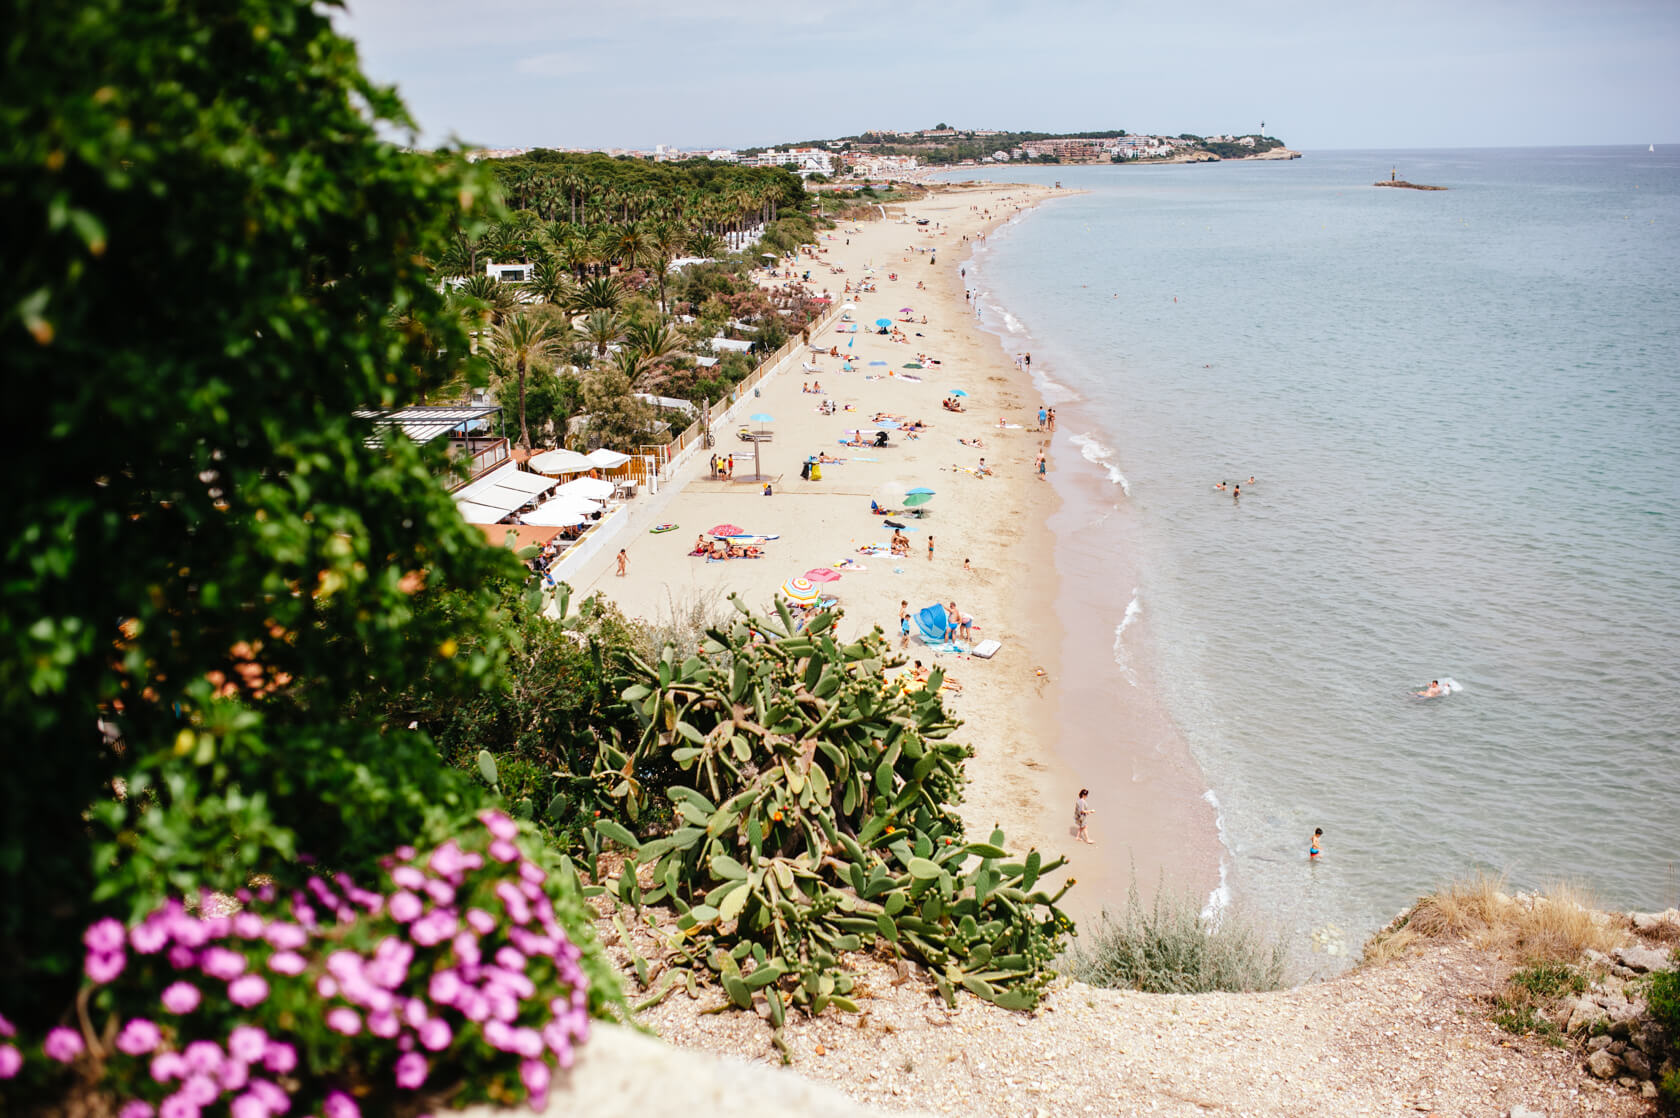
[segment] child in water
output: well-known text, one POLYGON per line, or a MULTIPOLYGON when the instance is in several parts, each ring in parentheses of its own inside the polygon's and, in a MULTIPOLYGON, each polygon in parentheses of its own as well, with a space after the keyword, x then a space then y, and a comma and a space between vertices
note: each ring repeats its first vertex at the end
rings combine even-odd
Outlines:
POLYGON ((1321 854, 1321 847, 1323 832, 1321 828, 1315 828, 1313 835, 1309 843, 1309 860, 1317 860, 1321 854))

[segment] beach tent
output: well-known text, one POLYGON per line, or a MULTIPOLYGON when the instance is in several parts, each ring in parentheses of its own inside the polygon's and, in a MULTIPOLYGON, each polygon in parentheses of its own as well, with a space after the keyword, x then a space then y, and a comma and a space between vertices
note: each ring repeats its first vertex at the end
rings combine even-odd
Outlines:
POLYGON ((936 603, 917 612, 915 618, 918 627, 928 643, 944 643, 949 628, 946 611, 942 604, 936 603))

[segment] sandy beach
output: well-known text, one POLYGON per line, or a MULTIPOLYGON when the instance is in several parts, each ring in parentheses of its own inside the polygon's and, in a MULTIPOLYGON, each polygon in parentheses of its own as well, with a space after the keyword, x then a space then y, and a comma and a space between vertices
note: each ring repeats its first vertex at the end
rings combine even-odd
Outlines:
MULTIPOLYGON (((762 609, 785 580, 849 560, 857 564, 818 586, 839 600, 845 637, 879 626, 897 640, 900 610, 951 602, 975 620, 974 640, 999 640, 1002 649, 990 660, 929 649, 914 635, 902 654, 942 668, 962 687, 947 702, 964 723, 957 735, 975 747, 963 816, 972 831, 1002 825, 1013 846, 1069 856, 1068 872, 1082 882, 1067 898, 1076 919, 1123 899, 1132 864, 1147 891, 1164 869, 1168 880, 1205 891, 1216 879, 1217 854, 1194 763, 1165 747, 1158 705, 1122 695, 1117 725, 1110 662, 1092 662, 1077 627, 1068 627, 1049 519, 1061 508, 1055 485, 1037 475, 1034 457, 1043 450, 1051 474, 1079 460, 1065 433, 1040 430, 1033 379, 978 321, 965 296, 965 265, 973 240, 1026 208, 1064 193, 1041 187, 985 184, 944 189, 919 201, 887 207, 887 219, 843 225, 825 234, 815 259, 801 257, 812 289, 854 304, 855 334, 829 325, 810 340, 825 347, 765 381, 742 415, 769 414, 759 452, 765 481, 754 478, 753 446, 719 423, 715 453, 736 455, 733 480, 713 478, 706 453, 679 469, 623 536, 629 570, 619 578, 612 547, 569 579, 579 597, 600 591, 632 617, 658 620, 701 600, 725 604, 731 593, 762 609), (893 484, 934 489, 923 518, 893 517, 908 526, 909 556, 859 553, 893 534, 870 509, 871 499, 893 484), (698 535, 721 523, 769 536, 762 558, 713 562, 691 555, 698 535), (854 428, 873 433, 878 412, 929 425, 917 438, 894 428, 885 448, 842 446, 854 428), (1075 842, 1071 810, 1082 780, 1093 788, 1095 846, 1075 842), (821 480, 801 479, 801 464, 819 452, 841 460, 822 464, 821 480), (966 393, 961 414, 941 407, 956 389, 966 393), (873 333, 881 318, 890 319, 903 339, 873 333), (655 517, 679 528, 650 535, 655 517), (877 290, 857 293, 859 281, 872 281, 877 290)), ((787 281, 759 273, 765 286, 787 281)))

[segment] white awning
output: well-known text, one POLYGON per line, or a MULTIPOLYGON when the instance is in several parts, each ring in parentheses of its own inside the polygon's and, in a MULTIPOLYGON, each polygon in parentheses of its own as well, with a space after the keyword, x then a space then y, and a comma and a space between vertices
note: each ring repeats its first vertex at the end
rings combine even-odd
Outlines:
POLYGON ((553 489, 557 483, 555 479, 513 468, 498 469, 491 476, 499 487, 522 491, 534 495, 540 495, 553 489))
POLYGON ((524 473, 512 462, 506 462, 458 490, 454 495, 457 502, 469 502, 491 508, 502 509, 505 515, 535 500, 537 487, 550 488, 554 485, 553 480, 524 473))
POLYGON ((591 463, 598 467, 606 469, 615 469, 632 460, 630 455, 619 452, 603 447, 591 452, 586 456, 591 463))
POLYGON ((480 504, 472 501, 458 500, 455 504, 463 517, 468 523, 482 525, 494 525, 504 518, 508 513, 497 508, 480 504))
POLYGON ((581 477, 559 486, 557 493, 562 498, 573 497, 594 500, 600 500, 611 496, 615 488, 614 483, 601 479, 581 477))

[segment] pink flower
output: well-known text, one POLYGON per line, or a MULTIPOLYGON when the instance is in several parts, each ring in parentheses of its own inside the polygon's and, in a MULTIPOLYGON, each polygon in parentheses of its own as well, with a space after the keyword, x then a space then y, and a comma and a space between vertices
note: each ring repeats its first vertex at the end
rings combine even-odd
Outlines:
POLYGON ((452 1005, 460 994, 462 986, 459 976, 455 971, 446 969, 433 974, 428 985, 428 994, 433 1002, 442 1005, 452 1005))
POLYGON ((192 1012, 200 1004, 201 994, 196 987, 184 981, 178 981, 165 988, 161 995, 161 1001, 164 1008, 174 1014, 184 1014, 192 1012))
POLYGON ((232 932, 241 939, 258 939, 263 937, 265 927, 265 923, 262 917, 254 913, 248 912, 241 912, 233 917, 232 924, 232 932))
POLYGON ((434 946, 455 934, 458 924, 454 916, 445 910, 435 910, 410 925, 410 935, 414 942, 425 947, 434 946))
POLYGON ((9 1045, 0 1045, 0 1080, 6 1080, 14 1078, 21 1068, 23 1062, 21 1053, 17 1047, 9 1045))
POLYGON ((280 922, 269 924, 263 934, 264 939, 274 948, 282 950, 294 950, 303 946, 308 942, 308 933, 299 925, 280 922))
POLYGON ((510 863, 516 861, 520 856, 518 848, 513 842, 502 839, 496 839, 489 845, 488 852, 490 857, 501 863, 510 863))
POLYGON ((516 837, 518 832, 516 823, 504 813, 492 810, 486 810, 477 815, 480 820, 495 838, 506 840, 510 840, 516 837))
POLYGON ((199 1074, 207 1074, 219 1069, 225 1058, 222 1049, 215 1042, 207 1040, 199 1040, 188 1044, 182 1053, 190 1073, 199 1074))
POLYGON ((11 1022, 2 1014, 0 1014, 0 1036, 8 1037, 16 1037, 16 1026, 11 1022))
POLYGON ((466 868, 466 858, 458 845, 452 839, 447 841, 434 850, 426 863, 432 873, 455 882, 459 881, 466 868))
POLYGON ((187 1072, 186 1060, 179 1052, 165 1052, 155 1055, 150 1064, 150 1073, 153 1080, 159 1083, 164 1083, 183 1077, 187 1072))
POLYGON ((109 954, 123 951, 126 935, 122 924, 113 918, 104 918, 89 926, 84 933, 82 940, 90 953, 109 954))
POLYGON ((253 1092, 247 1092, 236 1097, 230 1105, 231 1118, 269 1118, 270 1110, 259 1095, 253 1092))
POLYGON ((498 950, 495 956, 495 960, 498 966, 511 971, 523 972, 527 963, 526 957, 512 947, 504 946, 498 950))
POLYGON ((115 979, 124 969, 126 962, 126 955, 120 950, 112 953, 98 952, 90 952, 86 957, 84 967, 86 975, 90 981, 97 985, 104 985, 115 979))
POLYGON ((454 937, 452 945, 454 953, 457 959, 463 965, 470 966, 478 964, 481 959, 481 953, 478 941, 469 931, 463 931, 454 937))
POLYGON ((302 973, 307 967, 307 962, 304 957, 296 952, 290 950, 273 952, 268 961, 268 968, 278 974, 294 976, 302 973))
POLYGON ((405 890, 393 894, 389 901, 388 910, 391 918, 399 923, 409 923, 417 919, 423 911, 423 904, 416 895, 405 890))
POLYGON ((248 1093, 257 1096, 263 1103, 270 1114, 282 1114, 290 1109, 291 1101, 287 1093, 275 1084, 265 1080, 257 1079, 250 1082, 248 1093))
POLYGON ((223 981, 230 981, 244 973, 247 961, 239 952, 220 946, 207 949, 200 960, 200 966, 205 974, 223 981))
POLYGON ((540 885, 547 880, 547 872, 531 860, 526 859, 520 861, 519 874, 522 880, 528 883, 540 885))
POLYGON ((425 1022, 418 1031, 420 1044, 429 1051, 440 1051, 448 1047, 453 1039, 452 1029, 444 1020, 433 1018, 425 1022))
POLYGON ((327 1118, 360 1118, 360 1112, 358 1106, 350 1096, 339 1090, 333 1090, 328 1093, 323 1103, 323 1115, 327 1118))
POLYGON ((419 1088, 424 1082, 429 1071, 426 1059, 418 1053, 410 1052, 398 1058, 394 1070, 396 1084, 399 1088, 411 1090, 419 1088))
POLYGON ((269 996, 269 986, 265 979, 253 974, 248 974, 235 979, 227 988, 228 999, 237 1006, 247 1008, 259 1004, 269 996))
POLYGON ((317 980, 315 986, 318 996, 329 999, 337 996, 339 989, 338 981, 327 975, 321 975, 317 980))
POLYGON ((546 1096, 551 1080, 551 1074, 547 1065, 538 1059, 527 1059, 521 1063, 520 1070, 521 1078, 529 1093, 533 1104, 539 1106, 546 1096))
POLYGON ((495 929, 497 925, 496 919, 487 911, 477 908, 470 908, 465 915, 466 924, 480 936, 490 935, 495 929))
POLYGON ((345 1036, 355 1036, 361 1031, 362 1025, 361 1017, 354 1010, 344 1006, 340 1006, 329 1010, 324 1019, 327 1026, 333 1030, 345 1036))
POLYGON ((49 1031, 43 1043, 43 1051, 47 1057, 61 1063, 70 1063, 85 1050, 85 1044, 81 1035, 72 1029, 60 1026, 49 1031))
POLYGON ((289 1043, 271 1040, 266 1046, 262 1061, 265 1069, 276 1075, 286 1075, 297 1067, 296 1049, 289 1043))
POLYGON ((242 1025, 234 1027, 229 1035, 228 1052, 236 1059, 247 1064, 259 1062, 268 1047, 268 1036, 262 1028, 250 1025, 242 1025))
POLYGON ((142 1100, 130 1100, 122 1106, 118 1113, 118 1118, 154 1118, 154 1108, 148 1103, 142 1100))
POLYGON ((141 1018, 133 1018, 127 1022, 114 1043, 119 1050, 130 1056, 140 1056, 152 1052, 161 1041, 161 1033, 157 1026, 151 1021, 141 1018))
POLYGON ((187 969, 195 965, 199 954, 194 948, 181 944, 174 944, 169 949, 167 955, 168 960, 175 969, 187 969))
POLYGON ((400 861, 412 861, 416 855, 416 849, 411 845, 404 844, 396 848, 393 852, 394 857, 400 861))
POLYGON ((395 1037, 401 1029, 401 1023, 394 1013, 387 1011, 377 1011, 369 1014, 367 1022, 370 1034, 383 1038, 395 1037))
POLYGON ((545 1047, 540 1034, 534 1029, 527 1027, 522 1027, 515 1030, 512 1037, 513 1049, 528 1059, 535 1059, 541 1056, 545 1047))
POLYGON ((165 923, 154 915, 132 929, 129 936, 130 942, 136 952, 148 955, 161 951, 168 944, 168 932, 165 923))
POLYGON ((249 1065, 237 1059, 229 1059, 223 1063, 217 1074, 217 1080, 223 1092, 230 1093, 242 1090, 249 1080, 249 1065))
POLYGON ((394 884, 403 889, 410 890, 422 889, 427 881, 426 877, 418 868, 408 865, 401 865, 390 871, 390 876, 394 884))
POLYGON ((198 1118, 200 1111, 200 1107, 192 1102, 190 1098, 182 1091, 170 1096, 164 1100, 159 1109, 159 1118, 198 1118))
POLYGON ((427 895, 435 904, 447 906, 454 902, 456 892, 454 888, 449 882, 439 879, 431 879, 426 882, 424 888, 427 895))
POLYGON ((192 1075, 183 1082, 178 1094, 185 1097, 198 1107, 204 1107, 215 1101, 220 1096, 221 1091, 214 1079, 207 1075, 192 1075))

